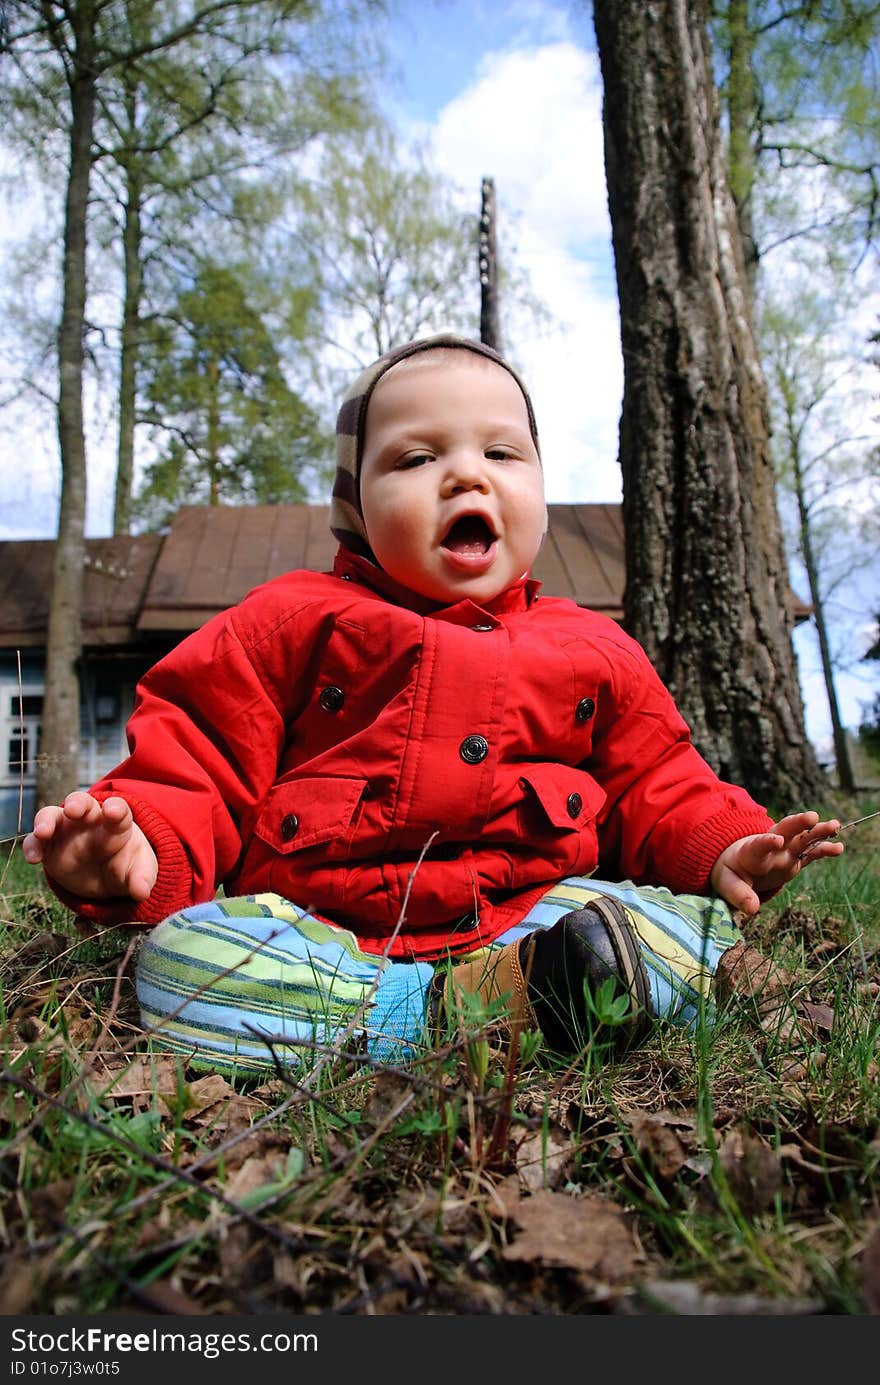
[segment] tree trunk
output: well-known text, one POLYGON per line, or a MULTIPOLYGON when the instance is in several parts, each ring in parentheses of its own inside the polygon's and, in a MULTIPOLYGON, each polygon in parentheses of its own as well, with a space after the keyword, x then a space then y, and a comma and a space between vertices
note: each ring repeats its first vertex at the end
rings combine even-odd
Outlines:
POLYGON ((480 340, 497 351, 502 352, 498 292, 496 240, 496 221, 494 180, 484 177, 481 186, 481 209, 478 256, 481 303, 480 328, 480 340))
POLYGON ((58 802, 79 783, 80 707, 78 668, 82 650, 82 601, 85 552, 86 458, 83 411, 83 382, 86 275, 86 232, 95 103, 95 78, 89 58, 94 20, 90 7, 81 7, 88 11, 82 34, 78 38, 76 67, 69 79, 71 108, 70 157, 65 207, 62 310, 59 334, 59 388, 58 427, 62 475, 61 500, 49 606, 46 658, 46 685, 36 786, 36 805, 58 802))
POLYGON ((208 390, 207 445, 207 455, 209 479, 209 505, 216 506, 220 504, 220 456, 219 431, 220 417, 219 394, 219 365, 215 356, 209 355, 207 366, 208 390))
POLYGON ((812 527, 806 491, 799 440, 793 420, 788 419, 789 445, 799 517, 801 554, 806 571, 820 651, 821 664, 832 729, 832 733, 839 788, 845 792, 853 795, 856 786, 845 728, 841 718, 835 683, 832 656, 819 573, 813 546, 812 527))
MULTIPOLYGON (((137 366, 140 325, 140 307, 142 287, 141 242, 141 210, 142 188, 138 162, 136 154, 125 167, 126 201, 123 230, 123 258, 124 296, 121 330, 118 442, 113 531, 117 535, 127 535, 130 529, 133 480, 137 366)), ((134 144, 136 134, 136 93, 129 87, 127 94, 129 129, 134 144)))
POLYGON ((754 228, 753 195, 756 172, 756 153, 753 126, 756 120, 758 99, 753 63, 756 34, 750 23, 750 0, 728 0, 727 19, 729 40, 727 94, 726 102, 729 128, 728 141, 728 164, 730 185, 736 211, 743 252, 746 277, 753 302, 755 298, 758 267, 758 251, 754 228))
POLYGON ((594 0, 594 19, 604 83, 605 160, 620 306, 625 381, 620 433, 626 554, 625 624, 645 648, 689 723, 697 746, 721 776, 743 784, 773 809, 791 808, 828 790, 807 737, 793 645, 791 599, 769 446, 766 393, 751 329, 740 238, 721 153, 704 0, 594 0))

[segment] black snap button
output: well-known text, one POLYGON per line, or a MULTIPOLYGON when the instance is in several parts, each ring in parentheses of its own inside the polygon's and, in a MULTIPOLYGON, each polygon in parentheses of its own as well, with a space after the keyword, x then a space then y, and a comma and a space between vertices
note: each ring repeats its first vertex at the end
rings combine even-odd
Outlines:
POLYGON ((491 632, 494 627, 488 624, 476 624, 471 627, 471 629, 476 632, 491 632))
POLYGON ((593 699, 589 697, 585 697, 578 702, 575 712, 576 721, 583 722, 588 720, 594 715, 595 709, 595 703, 593 699))
POLYGON ((567 797, 566 808, 569 816, 574 820, 580 814, 583 804, 582 796, 578 792, 573 792, 567 797))
POLYGON ((477 764, 483 761, 489 753, 489 745, 485 738, 478 734, 473 734, 466 737, 462 742, 459 749, 460 756, 466 763, 477 764))
POLYGON ((479 922, 478 916, 473 913, 462 916, 453 926, 451 931, 458 933, 470 933, 477 929, 479 922))
POLYGON ((341 709, 345 699, 345 695, 342 689, 337 686, 328 686, 323 689, 319 697, 319 705, 326 711, 331 712, 335 712, 341 709))
POLYGON ((280 830, 281 836, 284 841, 289 841, 296 835, 299 825, 299 821, 296 814, 290 813, 284 816, 282 820, 280 830))

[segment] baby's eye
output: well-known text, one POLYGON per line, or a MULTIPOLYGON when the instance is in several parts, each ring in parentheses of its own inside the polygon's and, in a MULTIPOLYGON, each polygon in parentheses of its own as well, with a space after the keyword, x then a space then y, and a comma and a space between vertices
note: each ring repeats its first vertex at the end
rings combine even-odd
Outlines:
POLYGON ((397 469, 411 469, 430 462, 431 458, 430 454, 411 454, 400 459, 397 465, 397 469))
POLYGON ((509 460, 512 455, 508 449, 501 447, 487 449, 485 453, 486 458, 492 460, 509 460))

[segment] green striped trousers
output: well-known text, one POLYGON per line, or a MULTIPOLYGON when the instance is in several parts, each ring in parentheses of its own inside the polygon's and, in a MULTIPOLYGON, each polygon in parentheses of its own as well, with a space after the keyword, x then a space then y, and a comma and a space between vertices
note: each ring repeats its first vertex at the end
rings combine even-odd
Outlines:
MULTIPOLYGON (((358 1038, 377 1062, 404 1062, 432 1043, 425 1015, 436 964, 447 966, 448 958, 414 962, 393 961, 363 951, 352 931, 322 919, 273 893, 218 899, 171 914, 148 934, 139 953, 136 982, 143 1024, 155 1049, 179 1054, 203 1069, 249 1074, 264 1072, 274 1064, 271 1047, 283 1063, 309 1063, 316 1048, 358 1038)), ((623 904, 639 944, 650 985, 654 1013, 658 1020, 691 1027, 701 1008, 712 1019, 711 982, 722 953, 742 939, 725 902, 718 898, 676 895, 663 888, 569 877, 550 888, 520 923, 509 929, 488 947, 455 958, 458 962, 484 956, 534 930, 552 927, 565 913, 582 908, 599 895, 611 897, 623 904)))

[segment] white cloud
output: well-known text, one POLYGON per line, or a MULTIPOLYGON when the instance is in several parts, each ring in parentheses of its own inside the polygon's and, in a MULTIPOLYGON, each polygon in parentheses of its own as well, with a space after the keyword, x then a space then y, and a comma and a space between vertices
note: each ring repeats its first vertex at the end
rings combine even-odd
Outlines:
POLYGON ((556 43, 531 51, 486 55, 479 65, 477 81, 445 107, 434 126, 435 148, 440 167, 458 182, 478 188, 480 176, 494 176, 499 189, 537 233, 568 247, 596 238, 605 245, 609 235, 601 129, 601 84, 596 57, 570 43, 556 43))
POLYGON ((429 137, 435 164, 474 206, 483 176, 495 179, 500 241, 513 240, 518 262, 528 270, 534 291, 559 322, 554 328, 504 342, 507 350, 521 368, 532 393, 541 438, 550 502, 617 501, 620 497, 617 433, 622 387, 622 367, 602 149, 601 84, 596 57, 567 41, 530 50, 490 54, 482 59, 475 82, 443 108, 431 129, 413 129, 413 137, 429 137))

